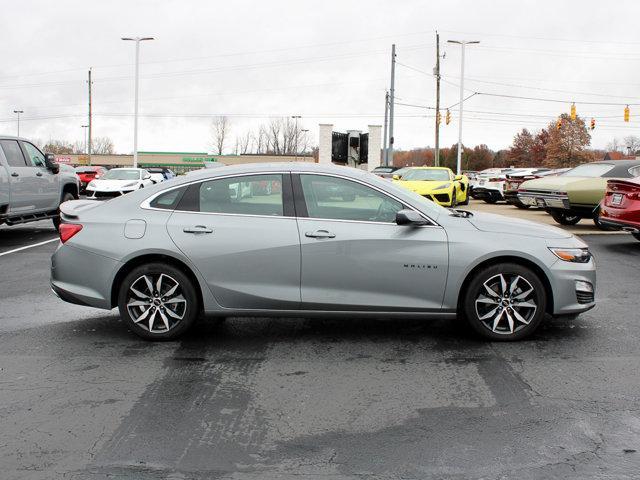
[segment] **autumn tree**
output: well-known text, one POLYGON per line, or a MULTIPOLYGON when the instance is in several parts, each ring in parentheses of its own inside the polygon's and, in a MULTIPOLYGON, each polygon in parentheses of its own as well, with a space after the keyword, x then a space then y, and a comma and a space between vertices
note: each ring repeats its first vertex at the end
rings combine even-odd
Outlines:
POLYGON ((549 141, 550 136, 548 130, 543 128, 535 135, 532 147, 531 146, 530 159, 531 161, 530 166, 533 167, 541 166, 544 162, 546 158, 547 152, 547 145, 549 141))
POLYGON ((553 167, 558 168, 569 167, 592 159, 591 153, 586 149, 591 142, 591 137, 582 118, 578 117, 574 120, 567 114, 563 114, 559 117, 562 126, 558 129, 555 121, 550 123, 548 128, 549 134, 549 140, 546 148, 547 152, 544 164, 548 167, 553 167))
POLYGON ((65 155, 69 154, 82 153, 81 151, 77 151, 76 145, 75 145, 63 140, 57 140, 51 139, 41 147, 44 152, 58 155, 65 155))
POLYGON ((469 170, 478 171, 491 167, 494 155, 493 151, 490 150, 487 145, 481 144, 476 146, 471 150, 466 153, 466 162, 463 163, 463 170, 469 170))
POLYGON ((531 166, 532 160, 532 152, 535 142, 534 136, 530 133, 528 129, 523 128, 521 132, 517 133, 514 137, 513 143, 508 152, 509 159, 512 165, 520 167, 527 167, 531 166))

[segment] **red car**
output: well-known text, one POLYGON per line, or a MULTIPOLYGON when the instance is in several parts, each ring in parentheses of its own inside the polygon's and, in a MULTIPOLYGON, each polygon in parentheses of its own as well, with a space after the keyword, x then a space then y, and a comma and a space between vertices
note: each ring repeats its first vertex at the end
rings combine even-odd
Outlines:
POLYGON ((640 177, 626 180, 617 179, 608 181, 605 196, 600 207, 599 220, 603 225, 619 230, 620 229, 631 232, 636 239, 640 240, 640 177))
POLYGON ((79 179, 80 185, 80 191, 81 193, 85 191, 88 184, 94 179, 99 178, 107 172, 106 168, 99 166, 80 166, 75 168, 75 172, 79 179))

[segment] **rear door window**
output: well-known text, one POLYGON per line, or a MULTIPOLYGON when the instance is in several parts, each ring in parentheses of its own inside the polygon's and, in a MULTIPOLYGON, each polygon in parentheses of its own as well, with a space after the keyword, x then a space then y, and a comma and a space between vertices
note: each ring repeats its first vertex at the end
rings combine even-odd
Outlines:
POLYGON ((0 145, 4 153, 6 159, 9 166, 16 167, 24 167, 27 165, 21 148, 16 140, 0 140, 0 145))

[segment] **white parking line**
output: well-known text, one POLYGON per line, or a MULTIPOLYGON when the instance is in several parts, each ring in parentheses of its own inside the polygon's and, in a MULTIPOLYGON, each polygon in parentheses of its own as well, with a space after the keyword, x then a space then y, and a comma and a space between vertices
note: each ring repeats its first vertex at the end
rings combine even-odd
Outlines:
POLYGON ((53 239, 52 239, 41 242, 35 244, 29 245, 0 253, 0 256, 2 256, 28 249, 36 247, 56 241, 59 241, 59 238, 55 238, 53 239))

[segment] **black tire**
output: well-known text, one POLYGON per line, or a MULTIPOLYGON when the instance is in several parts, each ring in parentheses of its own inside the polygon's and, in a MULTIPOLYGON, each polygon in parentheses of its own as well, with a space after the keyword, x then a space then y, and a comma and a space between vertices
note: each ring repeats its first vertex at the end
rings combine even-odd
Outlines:
POLYGON ((185 333, 196 321, 200 313, 200 308, 196 288, 191 280, 180 269, 168 264, 150 263, 136 267, 124 278, 119 287, 118 298, 118 307, 122 318, 130 329, 137 335, 148 340, 173 340, 185 333), (156 292, 151 290, 144 279, 145 275, 150 281, 151 285, 155 290, 158 279, 162 274, 163 280, 160 284, 161 291, 156 292), (177 285, 170 297, 163 297, 163 293, 167 294, 177 285), (133 306, 127 306, 134 301, 140 303, 133 306), (132 293, 132 286, 138 293, 132 293), (168 309, 174 314, 169 316, 168 309), (167 323, 170 329, 165 329, 167 323), (175 316, 181 317, 176 320, 175 316), (183 303, 180 297, 184 299, 183 303), (149 307, 145 309, 148 303, 149 307))
POLYGON ((498 199, 492 196, 485 198, 483 198, 483 201, 489 204, 493 204, 497 203, 498 199))
POLYGON ((556 222, 562 225, 568 226, 577 224, 582 218, 581 216, 569 213, 562 210, 546 210, 552 217, 556 222))
POLYGON ((455 208, 458 204, 457 199, 457 190, 454 188, 452 192, 451 204, 451 208, 455 208))
MULTIPOLYGON (((60 217, 60 209, 58 206, 58 214, 54 217, 52 218, 52 222, 55 229, 57 231, 61 222, 60 217)), ((72 193, 68 192, 64 192, 62 196, 60 204, 61 204, 67 201, 73 200, 76 198, 75 197, 72 193)))
POLYGON ((532 206, 529 205, 526 205, 522 203, 518 202, 513 203, 513 205, 519 209, 528 209, 532 206))
POLYGON ((593 221, 596 227, 601 230, 606 231, 611 231, 618 230, 614 227, 608 226, 601 223, 599 217, 600 213, 600 209, 598 208, 597 212, 594 214, 593 221))
POLYGON ((464 206, 469 205, 470 199, 468 190, 467 188, 466 196, 464 201, 459 204, 464 206))
POLYGON ((524 266, 512 263, 500 263, 483 269, 475 274, 463 293, 460 303, 464 315, 468 323, 476 333, 485 338, 496 341, 513 341, 522 339, 534 332, 538 327, 544 317, 547 303, 547 293, 541 280, 535 272, 524 266), (506 291, 502 289, 500 277, 505 280, 506 291), (491 288, 495 296, 489 294, 487 288, 491 288), (509 293, 514 281, 515 281, 513 293, 509 293), (518 319, 518 315, 527 322, 523 322, 518 319), (524 303, 535 306, 524 306, 524 303), (489 313, 486 319, 481 318, 489 313), (498 323, 494 323, 497 317, 498 323), (509 298, 505 298, 505 293, 509 298))

